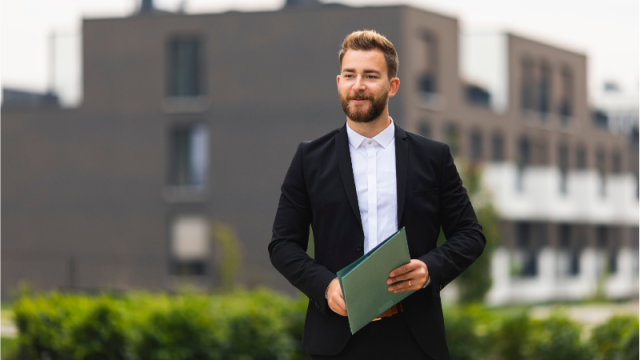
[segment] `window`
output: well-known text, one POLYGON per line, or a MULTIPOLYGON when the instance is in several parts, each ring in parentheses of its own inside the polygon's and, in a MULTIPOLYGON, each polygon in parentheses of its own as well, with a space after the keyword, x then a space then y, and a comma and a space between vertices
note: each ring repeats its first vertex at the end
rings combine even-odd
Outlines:
POLYGON ((612 156, 612 173, 615 174, 620 174, 621 172, 621 156, 619 152, 617 151, 615 151, 612 156))
POLYGON ((465 84, 465 96, 467 103, 475 106, 484 107, 489 107, 491 102, 491 96, 490 92, 486 89, 480 86, 472 84, 465 84))
POLYGON ((531 241, 531 224, 527 222, 518 222, 516 226, 517 241, 517 245, 523 256, 522 259, 522 265, 519 276, 523 277, 534 277, 538 275, 537 252, 531 241))
POLYGON ((551 82, 551 70, 549 64, 546 62, 542 62, 540 70, 540 77, 538 81, 537 92, 538 105, 538 109, 543 119, 547 116, 545 115, 550 112, 550 104, 551 82))
POLYGON ((539 249, 548 246, 548 223, 544 222, 534 222, 531 224, 534 238, 534 242, 532 245, 535 249, 539 249))
POLYGON ((526 222, 519 222, 516 224, 517 244, 518 248, 527 250, 532 248, 530 238, 531 229, 530 223, 526 222))
POLYGON ((419 74, 418 87, 419 92, 424 93, 437 93, 437 81, 436 77, 437 69, 437 43, 435 35, 430 32, 424 32, 420 40, 418 49, 421 59, 420 66, 417 73, 419 74))
POLYGON ((570 276, 575 276, 579 275, 580 271, 580 255, 579 251, 575 250, 571 252, 571 253, 569 261, 569 268, 568 272, 570 276))
POLYGON ((531 147, 529 139, 526 137, 522 137, 518 143, 518 170, 516 182, 516 187, 519 192, 524 190, 523 178, 524 174, 524 169, 531 164, 531 147))
POLYGON ((500 162, 504 160, 504 141, 503 137, 500 133, 496 133, 492 135, 491 161, 496 162, 500 162))
POLYGON ((536 156, 535 161, 537 165, 548 165, 549 163, 549 147, 548 142, 546 138, 541 138, 536 141, 536 156))
POLYGON ((586 154, 587 154, 585 149, 584 146, 578 146, 577 150, 576 151, 576 166, 577 170, 586 170, 586 154))
POLYGON ((606 194, 605 162, 605 153, 603 149, 598 149, 596 153, 596 169, 598 173, 600 179, 599 186, 599 194, 604 197, 606 194))
POLYGON ((482 141, 482 135, 479 130, 473 130, 470 135, 470 148, 469 159, 476 161, 481 161, 483 156, 482 141))
POLYGON ((429 122, 423 121, 418 125, 418 134, 428 138, 431 138, 431 128, 428 123, 429 122))
POLYGON ((197 187, 204 187, 207 173, 208 157, 208 136, 204 125, 200 124, 188 125, 177 126, 172 129, 170 135, 170 166, 169 181, 171 185, 197 187))
POLYGON ((605 225, 600 225, 596 227, 596 245, 598 249, 606 249, 608 246, 608 238, 609 236, 608 231, 608 227, 605 225))
POLYGON ((567 194, 567 184, 569 165, 569 161, 568 157, 569 153, 568 146, 565 144, 560 144, 558 150, 558 164, 560 172, 560 194, 567 194))
POLYGON ((608 129, 609 123, 609 117, 607 113, 602 110, 596 109, 592 111, 592 120, 595 126, 602 129, 608 129))
POLYGON ((559 249, 567 250, 571 248, 572 242, 571 240, 572 236, 572 228, 570 224, 558 224, 558 237, 557 241, 559 249))
POLYGON ((560 117, 561 123, 566 125, 569 119, 573 114, 572 110, 573 110, 572 102, 573 96, 573 76, 570 68, 565 66, 562 71, 561 76, 562 76, 561 83, 561 98, 559 106, 558 111, 560 117))
POLYGON ((533 110, 535 101, 534 99, 535 95, 535 91, 534 64, 532 58, 526 57, 522 60, 521 67, 522 74, 521 83, 521 106, 522 110, 533 110))
POLYGON ((192 215, 179 217, 172 223, 171 232, 171 252, 173 260, 172 274, 185 276, 204 275, 209 254, 209 230, 207 221, 203 217, 192 215))
POLYGON ((616 274, 618 270, 618 253, 616 249, 612 249, 609 254, 608 258, 608 262, 607 266, 609 274, 616 274))
POLYGON ((169 69, 168 70, 168 95, 174 97, 190 97, 197 96, 202 94, 202 65, 200 40, 195 37, 177 37, 169 41, 168 46, 169 69))
POLYGON ((640 231, 638 227, 630 227, 631 235, 631 248, 633 255, 632 261, 632 265, 634 277, 638 277, 639 270, 640 264, 639 243, 639 239, 640 231))
POLYGON ((445 142, 449 145, 452 156, 456 156, 458 154, 459 146, 459 132, 458 127, 454 124, 448 124, 445 128, 445 142))

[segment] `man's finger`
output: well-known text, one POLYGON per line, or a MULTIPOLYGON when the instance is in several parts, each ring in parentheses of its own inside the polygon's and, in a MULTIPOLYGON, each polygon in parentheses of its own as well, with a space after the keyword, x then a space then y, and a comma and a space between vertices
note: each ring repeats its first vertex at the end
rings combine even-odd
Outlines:
POLYGON ((426 276, 422 271, 416 270, 408 274, 402 281, 394 282, 393 285, 388 287, 388 291, 395 291, 399 290, 404 291, 409 287, 409 290, 421 288, 426 282, 425 278, 426 276), (411 281, 411 285, 409 285, 409 281, 411 281))
POLYGON ((420 284, 418 280, 414 281, 414 279, 411 279, 411 286, 409 286, 409 280, 398 283, 392 287, 389 288, 394 292, 394 293, 413 290, 416 290, 420 288, 420 284))
POLYGON ((346 306, 346 305, 342 299, 343 298, 337 298, 334 303, 337 308, 338 311, 335 312, 339 314, 340 315, 345 316, 347 315, 346 306))
POLYGON ((414 270, 421 267, 420 266, 419 260, 412 259, 410 263, 406 264, 395 269, 390 273, 390 277, 394 277, 414 270))
POLYGON ((407 273, 396 276, 387 280, 387 284, 393 284, 398 282, 401 281, 412 279, 419 279, 423 277, 426 277, 426 275, 422 270, 421 268, 417 268, 407 273))
POLYGON ((390 274, 390 277, 394 277, 405 273, 409 271, 408 266, 409 264, 398 267, 399 268, 394 269, 390 274))
POLYGON ((346 314, 346 305, 342 296, 342 294, 339 295, 341 296, 333 296, 332 299, 333 305, 346 314))

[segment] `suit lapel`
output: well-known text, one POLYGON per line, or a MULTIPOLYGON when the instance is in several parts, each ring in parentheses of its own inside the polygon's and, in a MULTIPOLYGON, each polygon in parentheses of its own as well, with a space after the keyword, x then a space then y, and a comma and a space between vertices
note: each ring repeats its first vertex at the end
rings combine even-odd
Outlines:
POLYGON ((347 132, 345 124, 338 133, 335 138, 336 153, 336 157, 339 169, 346 194, 353 211, 362 227, 362 220, 360 214, 352 166, 349 148, 349 144, 347 132))
POLYGON ((398 226, 401 226, 404 207, 405 206, 408 171, 408 145, 406 132, 394 122, 395 128, 396 171, 398 206, 398 226))

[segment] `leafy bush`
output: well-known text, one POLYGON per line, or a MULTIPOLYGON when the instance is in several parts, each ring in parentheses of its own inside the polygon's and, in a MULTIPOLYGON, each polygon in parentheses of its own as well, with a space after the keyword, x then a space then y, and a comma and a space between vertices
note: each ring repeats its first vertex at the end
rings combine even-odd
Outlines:
POLYGON ((528 343, 531 331, 531 327, 532 321, 527 312, 520 312, 507 316, 501 321, 499 326, 493 334, 495 352, 500 355, 501 360, 518 360, 525 359, 529 352, 528 343))
POLYGON ((597 360, 616 360, 639 359, 639 350, 639 323, 637 317, 623 316, 614 316, 604 323, 594 328, 591 335, 591 344, 597 360))
POLYGON ((81 310, 77 308, 70 320, 68 331, 68 339, 61 340, 65 346, 64 353, 69 354, 72 359, 81 360, 79 359, 95 360, 124 359, 126 350, 126 338, 124 316, 123 312, 114 300, 106 297, 102 297, 94 301, 83 301, 79 303, 86 307, 81 310))
POLYGON ((494 339, 496 328, 499 324, 499 316, 483 307, 478 305, 471 305, 467 306, 451 308, 448 307, 444 309, 445 328, 449 350, 452 359, 478 359, 487 357, 493 350, 494 339))
POLYGON ((569 359, 576 360, 589 359, 589 353, 587 347, 581 341, 581 326, 577 323, 572 321, 562 314, 556 313, 545 319, 534 321, 531 328, 532 332, 530 337, 531 341, 531 354, 532 359, 548 360, 562 360, 569 359))
MULTIPOLYGON (((299 352, 308 298, 291 299, 267 290, 239 291, 217 295, 182 294, 175 295, 134 292, 122 297, 103 295, 96 297, 56 293, 43 296, 24 296, 16 304, 14 309, 16 325, 19 331, 17 341, 24 359, 79 360, 180 360, 185 359, 269 360, 300 360, 310 358, 299 352)), ((587 342, 582 339, 583 327, 557 312, 545 319, 537 320, 530 318, 528 311, 494 310, 478 305, 445 308, 445 328, 452 359, 548 360, 565 359, 621 360, 638 359, 638 317, 615 317, 593 329, 587 342)))
POLYGON ((135 358, 142 359, 173 360, 204 359, 222 359, 225 339, 225 324, 223 314, 212 312, 206 298, 187 296, 177 298, 172 302, 165 297, 155 306, 149 307, 139 318, 139 323, 135 326, 136 334, 132 336, 132 345, 135 358))
POLYGON ((19 331, 18 341, 28 358, 35 359, 46 357, 54 360, 151 359, 165 360, 198 359, 280 359, 305 359, 309 357, 299 353, 305 314, 308 299, 302 297, 295 301, 265 289, 252 292, 238 292, 213 296, 189 294, 175 296, 137 292, 118 299, 104 295, 96 298, 80 295, 53 293, 47 296, 23 297, 15 306, 16 321, 19 331))
POLYGON ((70 357, 66 352, 68 346, 65 335, 69 332, 71 319, 74 315, 73 309, 77 302, 61 294, 53 293, 50 297, 22 298, 15 306, 15 320, 19 333, 18 342, 20 347, 24 349, 26 355, 30 358, 39 358, 45 354, 52 359, 61 359, 70 357))

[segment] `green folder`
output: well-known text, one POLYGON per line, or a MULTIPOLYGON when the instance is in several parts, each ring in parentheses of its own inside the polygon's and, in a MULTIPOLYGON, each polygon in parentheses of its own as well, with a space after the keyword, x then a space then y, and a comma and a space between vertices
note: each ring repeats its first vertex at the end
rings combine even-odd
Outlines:
POLYGON ((351 333, 354 334, 389 308, 415 292, 415 290, 395 293, 389 291, 387 281, 392 270, 410 262, 410 256, 407 243, 405 228, 403 227, 359 259, 337 272, 338 278, 342 289, 347 310, 351 333))

